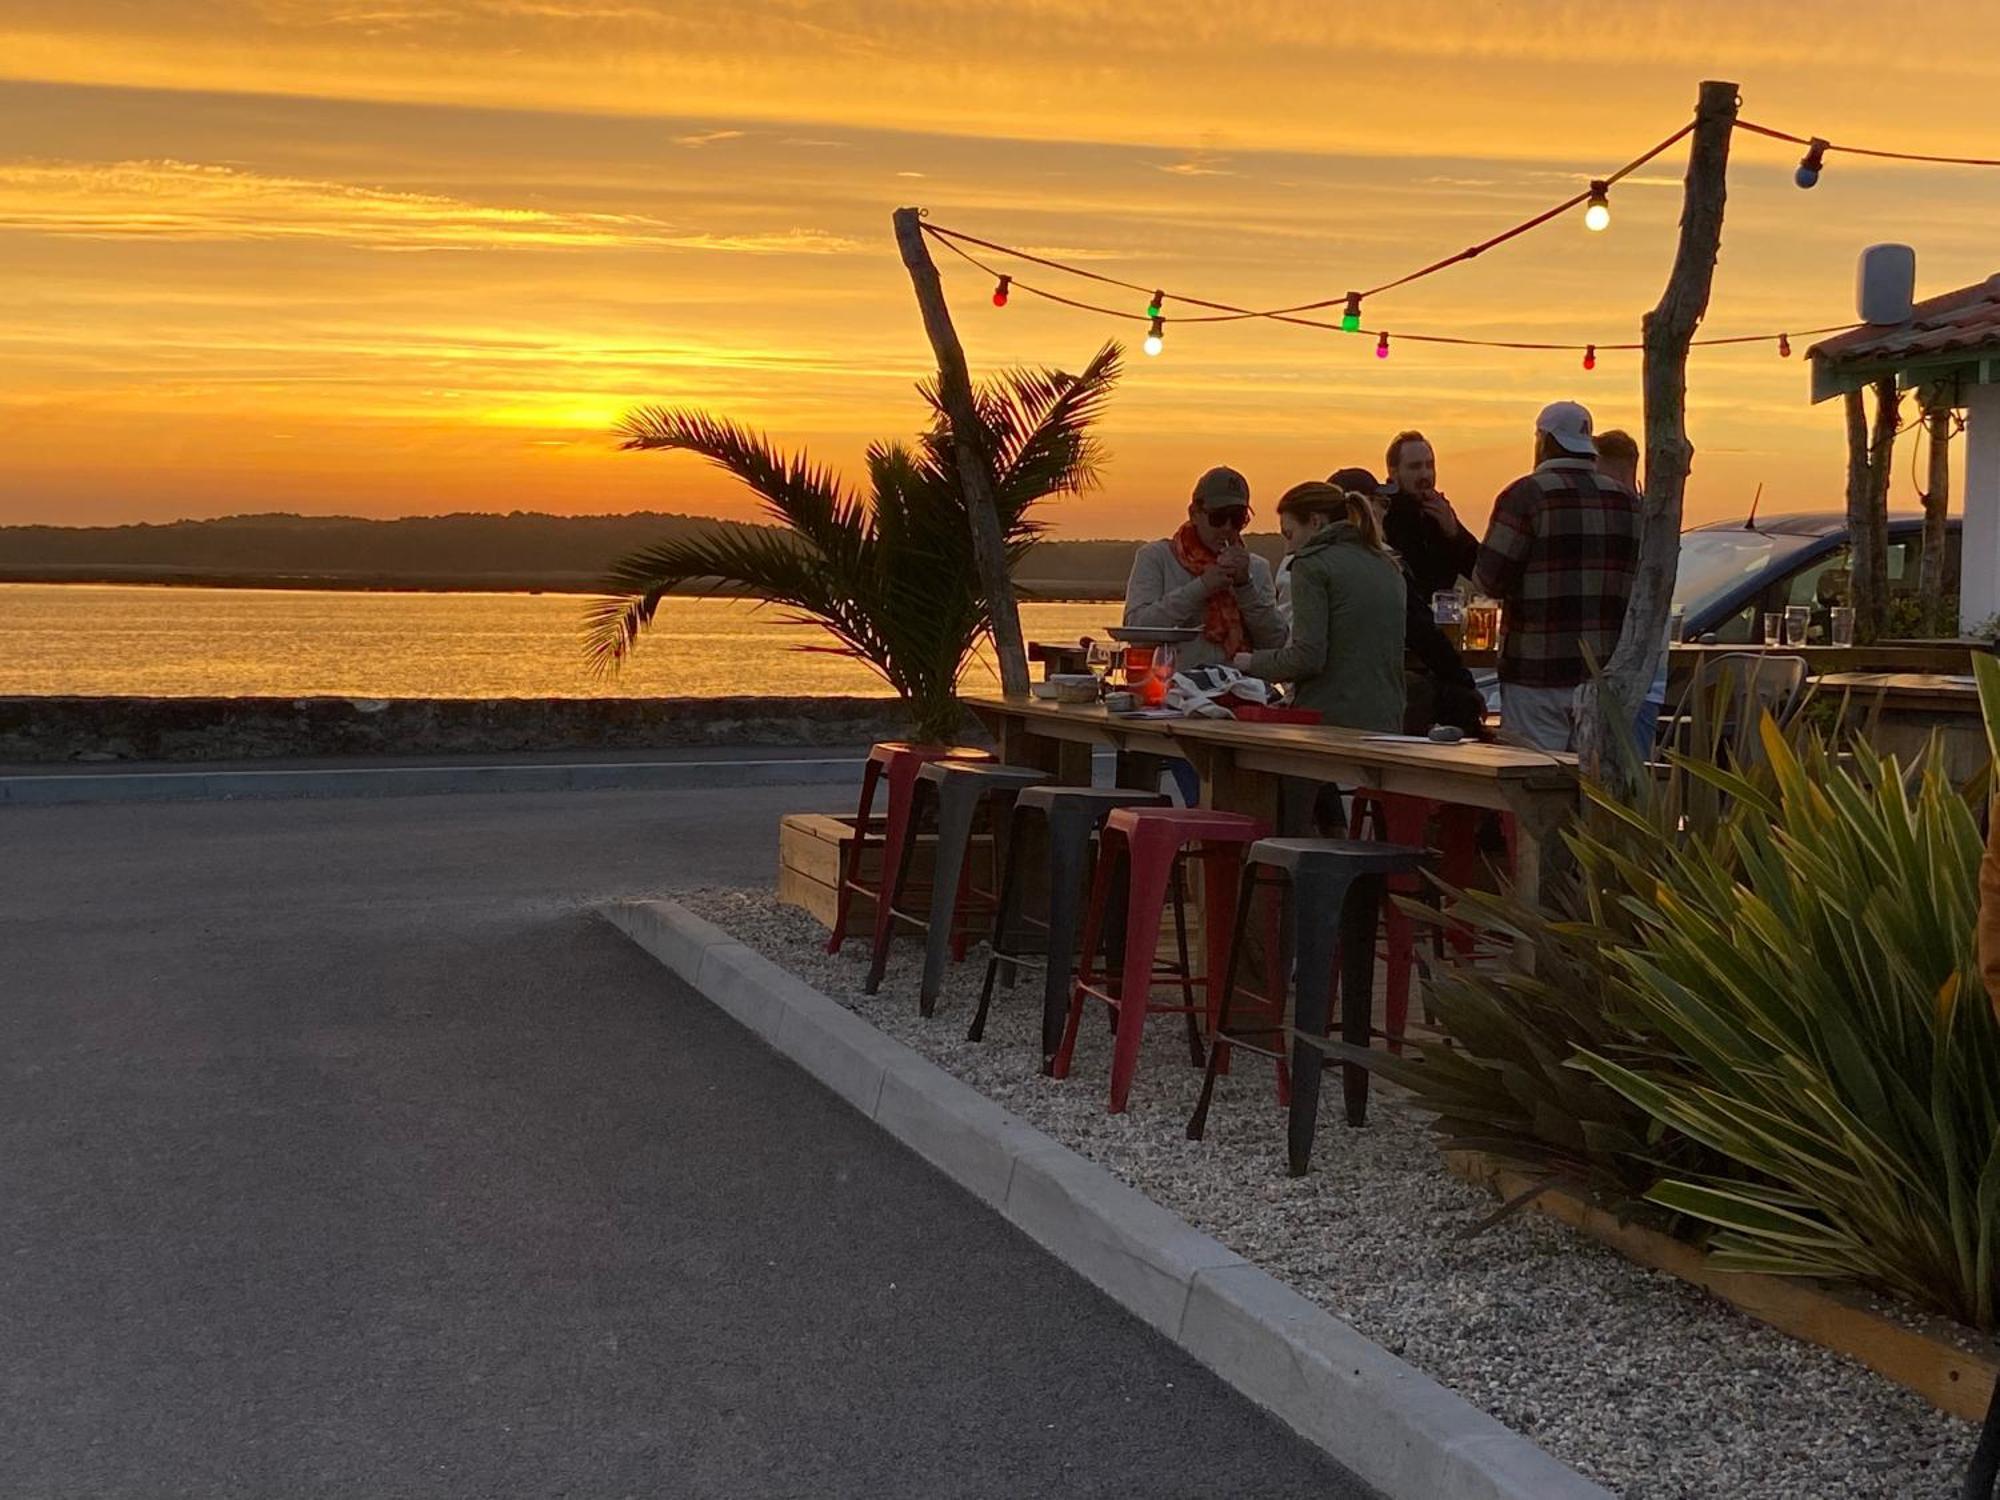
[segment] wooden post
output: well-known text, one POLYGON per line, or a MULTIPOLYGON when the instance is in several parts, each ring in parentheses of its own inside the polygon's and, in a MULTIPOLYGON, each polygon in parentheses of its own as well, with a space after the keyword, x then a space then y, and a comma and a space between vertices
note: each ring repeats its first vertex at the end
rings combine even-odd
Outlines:
POLYGON ((940 394, 952 434, 958 468, 969 511, 975 561, 987 603, 1003 693, 1010 698, 1029 694, 1029 677, 1017 602, 1007 564, 1006 549, 993 496, 990 456, 984 451, 984 430, 977 414, 965 356, 951 321, 938 273, 926 246, 917 208, 900 208, 893 215, 896 236, 938 364, 940 394))
POLYGON ((1862 391, 1851 391, 1845 397, 1848 456, 1846 507, 1849 535, 1850 604, 1854 607, 1856 644, 1870 644, 1882 634, 1887 612, 1886 506, 1899 402, 1894 375, 1875 379, 1875 423, 1871 438, 1862 391))
POLYGON ((1933 390, 1927 394, 1925 417, 1929 436, 1928 473, 1924 501, 1924 516, 1918 589, 1926 615, 1926 628, 1928 632, 1957 631, 1956 619, 1947 621, 1943 603, 1948 588, 1945 574, 1946 520, 1950 497, 1950 440, 1953 403, 1948 392, 1933 390))
POLYGON ((1658 669, 1677 571, 1685 487, 1693 451, 1685 426, 1686 364, 1690 342, 1708 307, 1724 214, 1728 152, 1739 105, 1737 84, 1708 80, 1701 84, 1684 186, 1684 200, 1676 258, 1660 302, 1644 319, 1643 381, 1646 461, 1639 565, 1619 642, 1603 673, 1603 693, 1596 682, 1585 684, 1577 748, 1592 773, 1623 778, 1620 758, 1607 754, 1615 736, 1629 736, 1634 717, 1658 669))

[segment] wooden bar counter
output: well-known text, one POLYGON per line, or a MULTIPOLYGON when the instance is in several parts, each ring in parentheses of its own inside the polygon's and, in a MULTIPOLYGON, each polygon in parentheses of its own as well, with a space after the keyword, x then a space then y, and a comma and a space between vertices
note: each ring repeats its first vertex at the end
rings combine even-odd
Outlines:
POLYGON ((1511 813, 1516 819, 1518 842, 1517 890, 1530 901, 1538 895, 1543 845, 1578 805, 1575 756, 1472 741, 1451 745, 1335 728, 1263 724, 1213 719, 1143 719, 1111 715, 1101 707, 997 696, 971 696, 966 703, 993 734, 1007 763, 1042 767, 1072 784, 1088 783, 1090 751, 1104 747, 1128 757, 1185 758, 1198 768, 1207 805, 1275 820, 1278 777, 1292 777, 1511 813))

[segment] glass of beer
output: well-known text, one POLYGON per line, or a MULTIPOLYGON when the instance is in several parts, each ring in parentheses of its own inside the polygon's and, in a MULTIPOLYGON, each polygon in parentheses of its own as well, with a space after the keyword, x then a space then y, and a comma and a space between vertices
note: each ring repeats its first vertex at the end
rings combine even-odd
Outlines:
POLYGON ((1489 598, 1480 597, 1473 600, 1465 609, 1463 639, 1464 649, 1471 651, 1486 651, 1497 648, 1499 636, 1501 609, 1499 602, 1489 598))

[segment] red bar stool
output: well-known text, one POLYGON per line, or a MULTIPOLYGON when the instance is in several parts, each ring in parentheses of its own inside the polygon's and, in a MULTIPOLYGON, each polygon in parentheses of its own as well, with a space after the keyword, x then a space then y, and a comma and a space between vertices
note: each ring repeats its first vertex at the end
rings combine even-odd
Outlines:
POLYGON ((1149 1013, 1200 1015, 1211 1032, 1235 932, 1232 921, 1245 850, 1271 830, 1252 817, 1198 808, 1122 808, 1111 812, 1104 825, 1081 948, 1081 965, 1071 996, 1063 1036, 1050 1070, 1059 1080, 1068 1074, 1086 1001, 1093 998, 1109 1006, 1116 1016, 1110 1086, 1110 1113, 1124 1112, 1140 1055, 1145 1016, 1149 1013), (1189 848, 1197 849, 1204 873, 1205 949, 1203 973, 1185 982, 1202 988, 1202 1003, 1156 1004, 1151 999, 1155 957, 1177 858, 1189 848), (1113 983, 1100 987, 1095 970, 1111 894, 1124 866, 1128 885, 1122 971, 1113 983))
MULTIPOLYGON (((1471 885, 1479 872, 1478 828, 1483 815, 1480 809, 1418 797, 1359 789, 1352 796, 1349 835, 1353 840, 1371 840, 1405 848, 1434 849, 1438 873, 1445 885, 1462 890, 1471 885)), ((1386 941, 1385 1034, 1393 1052, 1401 1054, 1406 1031, 1415 954, 1415 930, 1412 918, 1392 899, 1383 903, 1382 926, 1386 941)), ((1462 925, 1432 930, 1434 958, 1441 959, 1446 941, 1462 959, 1471 955, 1474 934, 1462 925)), ((1403 873, 1389 878, 1387 894, 1434 898, 1437 892, 1417 873, 1403 873)))
POLYGON ((852 897, 857 891, 875 901, 875 944, 879 948, 891 918, 886 892, 901 863, 910 825, 916 782, 923 766, 936 761, 991 762, 992 753, 975 747, 912 744, 907 742, 882 742, 872 745, 864 769, 853 836, 837 892, 836 916, 825 951, 837 955, 846 935, 852 897), (878 781, 888 781, 888 802, 880 867, 872 884, 861 876, 863 849, 867 845, 872 806, 878 781))

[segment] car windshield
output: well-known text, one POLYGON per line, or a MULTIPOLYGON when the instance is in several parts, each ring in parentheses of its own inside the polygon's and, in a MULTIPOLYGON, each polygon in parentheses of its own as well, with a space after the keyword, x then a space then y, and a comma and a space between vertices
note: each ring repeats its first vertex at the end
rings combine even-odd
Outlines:
POLYGON ((1703 530, 1683 532, 1672 609, 1686 614, 1690 621, 1703 616, 1715 603, 1753 575, 1764 574, 1768 580, 1786 571, 1789 561, 1819 539, 1807 536, 1763 533, 1744 529, 1703 530))

